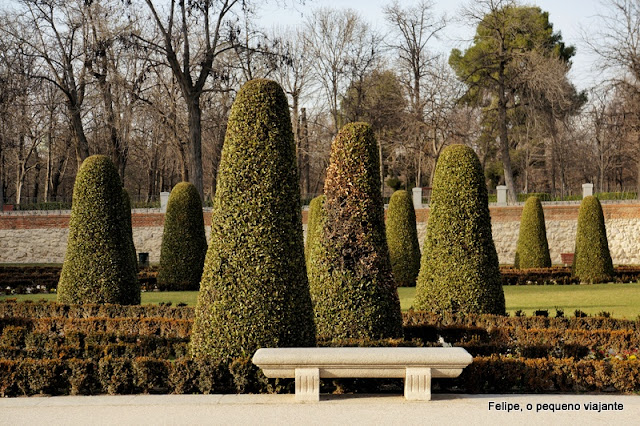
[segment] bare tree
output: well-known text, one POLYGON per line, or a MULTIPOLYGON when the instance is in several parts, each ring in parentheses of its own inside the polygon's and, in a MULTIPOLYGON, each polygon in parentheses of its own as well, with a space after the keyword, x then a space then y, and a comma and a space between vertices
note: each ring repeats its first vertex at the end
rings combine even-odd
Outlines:
POLYGON ((136 35, 145 46, 162 55, 176 80, 186 104, 188 119, 188 130, 189 134, 187 147, 188 169, 188 178, 196 187, 201 196, 204 197, 202 157, 202 110, 200 102, 207 80, 213 69, 214 62, 219 55, 230 49, 239 42, 234 20, 240 9, 249 7, 250 1, 228 0, 207 0, 192 2, 170 0, 166 16, 162 16, 161 11, 152 0, 144 1, 160 34, 160 40, 148 39, 141 34, 136 35))
POLYGON ((361 82, 370 70, 374 68, 379 57, 381 45, 381 36, 370 29, 366 22, 354 11, 350 9, 340 10, 324 8, 315 10, 306 22, 305 27, 306 46, 314 60, 313 73, 313 79, 319 83, 326 98, 332 120, 332 134, 336 135, 342 124, 339 108, 342 94, 355 82, 361 82))

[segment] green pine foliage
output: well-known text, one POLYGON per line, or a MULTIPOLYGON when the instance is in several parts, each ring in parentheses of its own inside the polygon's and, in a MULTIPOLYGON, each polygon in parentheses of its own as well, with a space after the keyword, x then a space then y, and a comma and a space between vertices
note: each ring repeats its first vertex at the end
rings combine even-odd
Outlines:
POLYGON ((295 147, 286 95, 277 83, 263 78, 247 82, 239 92, 231 110, 220 165, 212 215, 211 239, 206 258, 196 310, 191 342, 191 352, 194 357, 225 360, 250 356, 260 347, 315 346, 315 329, 305 265, 300 195, 295 147))
POLYGON ((181 182, 176 185, 171 192, 168 202, 166 211, 160 259, 160 268, 157 279, 160 287, 167 290, 181 291, 198 290, 200 284, 207 247, 205 232, 202 204, 197 190, 193 184, 186 182, 181 182))
POLYGON ((593 196, 586 196, 581 203, 578 218, 575 250, 572 271, 573 275, 581 280, 581 282, 598 283, 610 281, 614 272, 613 265, 609 249, 602 207, 598 199, 593 196))
POLYGON ((309 252, 316 252, 315 248, 321 240, 323 227, 326 220, 326 213, 324 209, 325 196, 323 194, 312 199, 309 206, 307 225, 307 234, 305 248, 305 257, 307 264, 307 268, 309 268, 309 252))
POLYGON ((365 123, 351 123, 342 128, 332 143, 329 166, 325 183, 324 221, 320 243, 309 246, 309 283, 315 311, 318 334, 324 338, 372 338, 397 337, 402 335, 402 320, 398 295, 392 273, 385 235, 383 201, 381 197, 378 148, 371 126, 365 123))
POLYGON ((501 282, 497 252, 493 241, 486 186, 483 171, 477 155, 471 148, 463 145, 452 145, 444 149, 437 163, 434 177, 427 228, 414 304, 417 309, 439 312, 453 312, 505 314, 505 302, 501 282))
POLYGON ((137 266, 132 255, 133 247, 130 210, 125 211, 126 200, 123 192, 121 180, 115 167, 107 156, 96 155, 85 159, 77 174, 74 188, 67 249, 58 287, 58 301, 64 303, 97 303, 140 304, 140 287, 137 277, 137 266))
POLYGON ((546 229, 543 209, 540 199, 535 196, 527 198, 522 212, 519 235, 515 257, 514 266, 519 269, 551 267, 551 261, 546 233, 546 229))
POLYGON ((420 250, 417 233, 415 211, 411 197, 407 191, 403 190, 397 190, 393 194, 389 202, 386 221, 386 235, 389 251, 394 279, 398 286, 415 286, 420 266, 420 250))

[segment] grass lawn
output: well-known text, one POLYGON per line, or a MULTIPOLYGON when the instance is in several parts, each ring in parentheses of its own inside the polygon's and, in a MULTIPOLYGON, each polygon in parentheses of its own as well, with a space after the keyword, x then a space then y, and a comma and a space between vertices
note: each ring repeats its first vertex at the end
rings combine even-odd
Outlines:
MULTIPOLYGON (((566 316, 573 316, 575 310, 579 309, 592 316, 603 311, 610 312, 612 317, 619 318, 636 319, 640 314, 640 283, 620 284, 612 284, 549 286, 504 286, 507 310, 512 316, 516 310, 521 310, 527 315, 532 315, 534 310, 543 309, 549 310, 550 316, 555 316, 555 309, 563 309, 566 316)), ((171 302, 174 306, 181 302, 194 307, 197 300, 197 292, 143 292, 142 297, 142 304, 157 304, 161 302, 171 302)), ((412 305, 415 292, 414 287, 400 287, 399 294, 402 309, 407 311, 412 305)), ((28 295, 0 296, 0 300, 15 298, 19 300, 56 300, 56 294, 34 294, 28 295)))

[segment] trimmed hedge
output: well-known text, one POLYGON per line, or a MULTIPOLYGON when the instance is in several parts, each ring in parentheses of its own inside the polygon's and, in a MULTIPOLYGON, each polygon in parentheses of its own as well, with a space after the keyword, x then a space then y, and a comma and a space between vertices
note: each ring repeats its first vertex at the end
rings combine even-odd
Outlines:
POLYGON ((323 338, 374 338, 397 337, 402 335, 402 323, 399 299, 393 278, 385 234, 383 202, 380 187, 378 147, 371 127, 365 123, 349 123, 341 129, 332 144, 324 191, 325 195, 324 210, 326 215, 320 243, 311 248, 309 255, 309 283, 314 306, 318 335, 323 338))
POLYGON ((67 249, 58 287, 58 301, 65 303, 105 303, 140 304, 140 286, 137 280, 137 273, 131 252, 132 238, 130 211, 125 211, 125 200, 119 175, 114 165, 107 156, 95 155, 85 159, 77 174, 74 188, 67 249))
POLYGON ((295 147, 286 95, 276 82, 259 79, 247 82, 238 93, 230 113, 219 169, 212 216, 211 242, 207 253, 197 306, 191 345, 192 354, 199 358, 210 358, 223 361, 251 355, 260 347, 315 346, 315 327, 305 265, 299 185, 295 147))
POLYGON ((404 190, 399 190, 394 192, 390 199, 386 219, 386 234, 394 280, 398 286, 415 286, 420 267, 420 258, 421 254, 418 240, 416 224, 416 217, 412 199, 408 192, 404 190))
POLYGON ((168 202, 165 217, 160 259, 160 267, 157 279, 158 289, 165 290, 187 291, 199 289, 207 247, 202 206, 199 194, 193 184, 186 182, 180 182, 172 189, 168 202))
POLYGON ((582 282, 597 283, 610 281, 614 273, 613 266, 608 244, 602 207, 598 199, 592 196, 587 196, 582 200, 579 211, 574 259, 572 267, 572 274, 582 282))
POLYGON ((324 208, 325 198, 323 194, 312 199, 309 204, 307 227, 307 233, 305 245, 305 255, 307 270, 314 261, 309 259, 310 254, 311 252, 318 253, 317 248, 320 243, 322 238, 324 225, 326 221, 326 212, 324 208))
POLYGON ((524 205, 521 218, 519 234, 514 264, 515 268, 522 269, 551 267, 551 261, 546 233, 546 229, 543 209, 539 198, 534 196, 527 198, 524 205))
POLYGON ((493 241, 484 174, 478 158, 472 149, 463 145, 451 145, 443 150, 436 166, 431 197, 430 211, 416 291, 415 306, 419 309, 448 312, 505 314, 504 295, 501 284, 497 252, 493 241))
MULTIPOLYGON (((153 316, 163 314, 188 318, 194 309, 150 306, 90 305, 61 305, 54 303, 2 303, 0 309, 0 396, 85 394, 178 393, 293 392, 291 380, 266 379, 247 357, 234 358, 224 362, 213 359, 190 359, 186 354, 191 320, 177 320, 153 316), (47 312, 54 316, 66 312, 77 318, 47 317, 47 312), (104 318, 82 317, 97 312, 104 318), (34 313, 37 317, 18 317, 14 315, 34 313)), ((513 317, 490 315, 419 312, 404 313, 405 339, 336 339, 319 341, 319 346, 343 347, 348 346, 440 346, 437 340, 441 337, 450 344, 466 348, 475 358, 458 379, 434 380, 434 391, 496 392, 636 392, 640 390, 640 333, 640 321, 588 317, 583 318, 513 317)), ((402 392, 402 380, 377 379, 322 380, 322 392, 402 392)))

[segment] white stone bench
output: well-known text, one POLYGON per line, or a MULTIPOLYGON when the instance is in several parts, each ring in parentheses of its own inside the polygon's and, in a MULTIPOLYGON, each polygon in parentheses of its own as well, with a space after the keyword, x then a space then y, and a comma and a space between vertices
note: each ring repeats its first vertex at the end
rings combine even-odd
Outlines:
POLYGON ((472 362, 472 357, 464 348, 452 347, 441 348, 405 347, 325 347, 321 348, 261 348, 255 354, 252 360, 268 378, 295 378, 295 399, 299 401, 319 401, 320 378, 405 378, 404 394, 406 399, 426 401, 431 399, 431 378, 454 378, 460 375, 463 369, 472 362))

